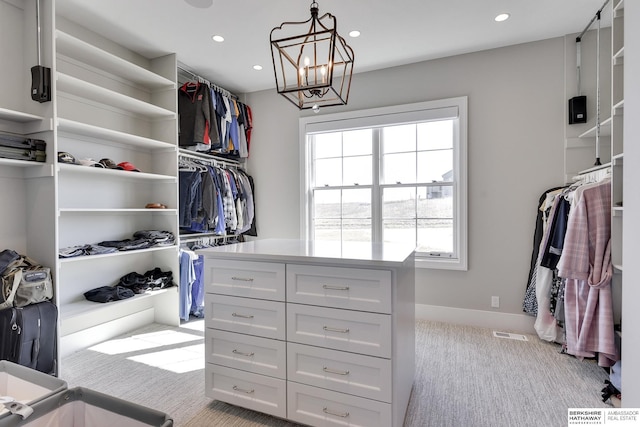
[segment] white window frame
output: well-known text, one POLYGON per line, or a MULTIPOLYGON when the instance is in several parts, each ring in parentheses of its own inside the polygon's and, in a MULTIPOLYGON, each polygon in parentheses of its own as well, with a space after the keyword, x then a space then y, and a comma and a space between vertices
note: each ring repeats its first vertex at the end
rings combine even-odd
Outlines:
POLYGON ((416 256, 416 267, 425 268, 460 270, 468 270, 468 264, 467 165, 467 96, 401 105, 338 113, 333 113, 304 117, 299 120, 300 160, 301 229, 300 235, 310 240, 311 232, 310 228, 312 213, 309 208, 311 195, 310 186, 312 177, 310 144, 307 137, 307 133, 327 132, 405 123, 449 117, 456 113, 458 118, 457 138, 454 138, 454 202, 454 237, 458 252, 456 258, 438 258, 434 256, 416 256))

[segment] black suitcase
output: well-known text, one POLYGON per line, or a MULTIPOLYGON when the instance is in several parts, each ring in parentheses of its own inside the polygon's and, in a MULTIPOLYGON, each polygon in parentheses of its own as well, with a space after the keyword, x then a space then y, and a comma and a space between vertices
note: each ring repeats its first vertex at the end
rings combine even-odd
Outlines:
POLYGON ((56 335, 58 311, 56 305, 49 301, 38 303, 19 308, 15 307, 0 310, 0 358, 49 374, 56 374, 56 335))

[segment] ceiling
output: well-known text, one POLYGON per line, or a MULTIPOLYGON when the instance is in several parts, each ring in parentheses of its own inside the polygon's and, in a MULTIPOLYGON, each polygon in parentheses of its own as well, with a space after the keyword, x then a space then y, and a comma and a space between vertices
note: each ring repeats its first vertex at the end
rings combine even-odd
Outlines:
MULTIPOLYGON (((309 18, 310 0, 56 0, 57 12, 102 35, 147 57, 155 57, 175 52, 179 62, 206 79, 234 93, 246 93, 275 87, 269 37, 271 29, 286 21, 304 21, 309 18), (224 36, 224 43, 216 43, 210 38, 215 34, 224 36), (263 65, 261 72, 253 69, 255 64, 263 65)), ((605 0, 318 0, 320 15, 329 12, 337 18, 339 33, 355 51, 354 74, 378 69, 471 52, 572 34, 581 32, 602 6, 605 0), (502 12, 510 13, 510 19, 500 23, 494 21, 494 17, 502 12), (360 30, 361 36, 353 39, 347 35, 352 30, 360 30)), ((603 14, 602 27, 608 21, 603 14)))

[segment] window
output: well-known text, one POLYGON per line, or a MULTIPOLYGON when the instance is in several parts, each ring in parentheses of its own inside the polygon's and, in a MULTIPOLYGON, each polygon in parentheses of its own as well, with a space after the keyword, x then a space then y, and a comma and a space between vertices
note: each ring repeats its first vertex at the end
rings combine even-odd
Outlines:
POLYGON ((467 100, 463 97, 401 106, 303 118, 300 123, 303 163, 303 184, 302 235, 311 240, 371 241, 376 242, 409 242, 416 246, 416 264, 420 267, 466 269, 466 122, 467 100))

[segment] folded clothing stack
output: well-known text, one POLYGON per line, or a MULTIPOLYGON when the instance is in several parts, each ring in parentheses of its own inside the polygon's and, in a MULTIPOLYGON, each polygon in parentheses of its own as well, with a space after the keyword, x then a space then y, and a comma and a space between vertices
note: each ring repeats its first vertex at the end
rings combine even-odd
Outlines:
POLYGON ((174 286, 173 279, 173 275, 172 271, 163 272, 161 269, 157 267, 142 274, 135 272, 128 273, 120 278, 116 286, 121 286, 130 289, 137 294, 143 293, 148 290, 158 290, 174 286))
POLYGON ((143 249, 154 246, 164 246, 173 245, 175 242, 174 234, 168 231, 150 230, 143 230, 135 232, 132 239, 127 239, 116 241, 104 241, 97 244, 101 246, 117 248, 119 251, 123 251, 139 249, 143 249))
POLYGON ((134 296, 134 292, 127 288, 120 286, 100 286, 102 287, 95 288, 84 293, 85 299, 96 302, 105 303, 124 299, 129 298, 134 296))
POLYGON ((172 271, 163 271, 157 267, 142 274, 135 272, 128 273, 120 278, 117 283, 112 286, 102 286, 91 290, 84 293, 85 298, 91 301, 103 303, 120 300, 132 297, 136 294, 142 294, 149 290, 157 290, 175 286, 173 282, 173 275, 172 271))

